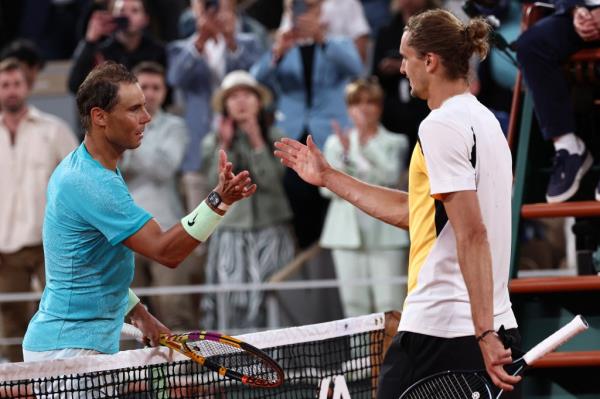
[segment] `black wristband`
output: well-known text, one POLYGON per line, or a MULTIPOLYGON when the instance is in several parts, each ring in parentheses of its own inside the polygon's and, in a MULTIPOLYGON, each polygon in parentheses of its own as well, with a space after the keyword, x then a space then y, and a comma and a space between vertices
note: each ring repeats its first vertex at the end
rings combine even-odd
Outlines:
POLYGON ((476 337, 476 341, 479 342, 486 336, 491 333, 495 333, 495 330, 491 329, 489 330, 484 331, 481 335, 477 336, 476 337))

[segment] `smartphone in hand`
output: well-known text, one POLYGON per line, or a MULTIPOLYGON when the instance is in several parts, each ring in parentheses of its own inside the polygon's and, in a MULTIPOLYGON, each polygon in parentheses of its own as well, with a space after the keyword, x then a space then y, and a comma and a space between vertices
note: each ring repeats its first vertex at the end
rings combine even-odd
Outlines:
POLYGON ((129 19, 127 16, 121 15, 123 16, 114 16, 113 20, 116 26, 116 30, 124 31, 128 29, 129 23, 129 19))

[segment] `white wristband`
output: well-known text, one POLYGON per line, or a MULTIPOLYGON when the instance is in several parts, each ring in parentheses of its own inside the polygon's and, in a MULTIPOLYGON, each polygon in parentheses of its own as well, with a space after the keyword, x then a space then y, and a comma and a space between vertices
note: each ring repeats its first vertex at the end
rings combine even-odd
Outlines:
POLYGON ((224 216, 219 215, 208 206, 204 200, 195 210, 188 215, 181 219, 181 223, 186 232, 197 240, 203 242, 205 242, 214 231, 224 216))

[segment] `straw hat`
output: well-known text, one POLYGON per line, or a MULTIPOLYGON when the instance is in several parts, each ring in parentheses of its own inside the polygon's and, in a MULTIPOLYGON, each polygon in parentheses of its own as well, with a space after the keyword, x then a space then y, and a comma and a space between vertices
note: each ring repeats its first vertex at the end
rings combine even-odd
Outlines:
POLYGON ((254 77, 244 70, 238 70, 231 72, 224 77, 220 87, 213 96, 212 101, 212 105, 214 110, 220 113, 223 113, 224 101, 225 99, 230 92, 237 88, 243 87, 255 91, 258 95, 263 108, 269 106, 272 101, 272 96, 269 90, 264 86, 258 83, 254 77))

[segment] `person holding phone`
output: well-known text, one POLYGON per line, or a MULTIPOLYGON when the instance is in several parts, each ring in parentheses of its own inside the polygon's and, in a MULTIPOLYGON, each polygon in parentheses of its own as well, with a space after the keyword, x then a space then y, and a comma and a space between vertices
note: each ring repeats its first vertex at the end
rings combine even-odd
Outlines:
POLYGON ((157 62, 166 68, 166 51, 164 45, 146 32, 150 17, 143 0, 116 0, 109 3, 110 9, 98 9, 94 10, 88 23, 85 36, 78 45, 73 57, 73 64, 68 79, 68 88, 74 95, 87 75, 95 66, 103 61, 110 60, 120 63, 131 69, 142 61, 152 61, 157 62))
MULTIPOLYGON (((213 98, 213 107, 220 115, 219 128, 204 138, 202 149, 202 170, 206 171, 209 185, 215 185, 219 161, 219 149, 224 150, 231 161, 239 168, 247 169, 256 180, 258 187, 256 194, 247 200, 233 205, 209 242, 206 270, 206 284, 236 283, 263 283, 275 272, 292 260, 294 253, 294 241, 289 223, 292 215, 282 184, 284 168, 273 154, 273 142, 283 137, 282 131, 268 124, 265 109, 270 105, 272 97, 268 89, 261 85, 246 71, 238 70, 228 74, 213 98)), ((247 328, 266 327, 266 314, 263 293, 258 291, 225 293, 228 306, 226 328, 247 328)), ((203 295, 201 305, 203 319, 201 325, 205 328, 217 328, 216 295, 203 295)))
MULTIPOLYGON (((360 75, 363 69, 360 56, 352 40, 345 37, 331 37, 326 34, 326 28, 321 22, 323 0, 308 0, 298 3, 294 0, 289 0, 286 5, 294 24, 290 29, 283 29, 278 32, 272 49, 253 66, 251 73, 262 83, 276 90, 277 94, 278 127, 290 137, 304 142, 311 133, 321 149, 332 132, 331 120, 336 120, 344 127, 348 127, 350 123, 344 100, 344 88, 351 79, 360 75), (294 7, 297 13, 306 10, 300 14, 294 14, 294 7)), ((294 226, 300 248, 306 248, 319 239, 327 209, 328 201, 320 195, 318 189, 306 184, 292 171, 287 170, 284 179, 284 185, 294 213, 294 226)))
POLYGON ((262 53, 260 42, 254 34, 238 32, 237 25, 238 20, 231 1, 192 0, 191 6, 196 19, 195 24, 196 32, 188 38, 170 43, 167 48, 169 67, 167 71, 167 80, 170 85, 179 89, 183 96, 185 104, 184 115, 190 135, 190 142, 181 166, 183 186, 187 203, 192 205, 207 194, 206 176, 200 171, 201 154, 198 150, 201 146, 202 139, 211 129, 212 114, 210 103, 214 88, 218 87, 226 74, 234 70, 249 69, 262 53))

